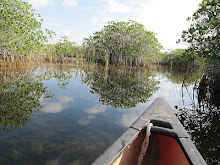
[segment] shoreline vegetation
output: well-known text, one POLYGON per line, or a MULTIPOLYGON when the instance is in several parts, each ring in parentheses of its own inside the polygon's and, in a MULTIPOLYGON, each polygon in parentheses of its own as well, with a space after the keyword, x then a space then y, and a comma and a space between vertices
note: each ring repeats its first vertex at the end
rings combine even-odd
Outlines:
POLYGON ((189 29, 182 32, 182 38, 177 42, 183 42, 188 45, 188 49, 181 49, 169 50, 169 52, 163 52, 163 46, 159 43, 155 33, 145 29, 144 25, 132 20, 125 22, 121 21, 117 22, 112 21, 107 24, 99 31, 94 32, 90 37, 84 39, 83 44, 80 46, 75 43, 68 40, 67 36, 62 36, 56 44, 49 44, 47 41, 57 34, 51 30, 42 28, 42 24, 43 20, 39 14, 35 13, 35 11, 29 3, 18 0, 3 0, 1 5, 0 14, 0 66, 10 66, 23 65, 29 62, 39 64, 42 62, 55 63, 72 63, 76 65, 87 62, 92 63, 97 63, 103 65, 107 68, 111 65, 117 66, 120 65, 130 66, 163 65, 186 67, 205 66, 210 63, 219 63, 220 59, 220 50, 219 48, 220 34, 219 30, 220 8, 217 0, 203 0, 200 4, 198 9, 188 20, 191 24, 189 29))
MULTIPOLYGON (((29 3, 21 0, 0 0, 0 76, 2 83, 0 87, 1 104, 5 107, 4 114, 15 115, 11 110, 17 111, 23 108, 24 114, 20 110, 17 114, 22 118, 16 118, 15 122, 9 118, 9 124, 20 126, 22 122, 30 120, 32 115, 34 114, 33 110, 40 105, 40 97, 45 93, 45 97, 51 97, 50 92, 45 89, 42 82, 43 78, 34 80, 32 72, 41 65, 46 64, 50 67, 55 67, 51 64, 61 65, 60 68, 67 66, 70 68, 73 66, 81 67, 88 72, 85 81, 93 93, 98 93, 101 97, 101 103, 108 105, 111 100, 115 101, 113 105, 116 107, 129 107, 128 103, 133 103, 133 107, 141 98, 144 103, 148 97, 147 90, 151 94, 155 92, 157 83, 151 80, 151 75, 147 73, 152 69, 167 66, 167 76, 170 80, 182 85, 182 89, 186 89, 192 102, 192 110, 182 107, 179 110, 180 113, 178 117, 185 127, 193 135, 200 134, 193 139, 205 154, 208 164, 219 162, 219 158, 214 153, 218 148, 216 142, 219 137, 219 133, 220 87, 220 9, 219 0, 203 0, 199 5, 198 9, 192 16, 188 18, 190 25, 189 29, 183 31, 181 38, 177 41, 185 43, 188 47, 185 49, 177 49, 164 52, 163 45, 160 44, 155 33, 146 29, 143 24, 137 22, 132 20, 125 22, 121 21, 117 22, 109 22, 99 31, 95 32, 85 39, 82 45, 77 45, 77 43, 71 41, 65 36, 61 37, 57 43, 51 45, 48 41, 52 39, 55 34, 52 30, 42 28, 43 19, 35 11, 29 3), (192 98, 186 85, 194 83, 192 98), (211 146, 209 142, 201 143, 202 136, 205 139, 211 139, 211 146), (130 96, 133 95, 137 102, 128 102, 130 96), (179 76, 178 71, 179 67, 186 73, 179 76), (112 84, 122 90, 116 90, 112 92, 112 84), (18 103, 20 97, 24 103, 18 103), (13 103, 17 106, 12 107, 9 103, 13 103), (200 69, 198 73, 194 72, 196 69, 200 69), (12 75, 8 74, 9 71, 13 71, 12 75), (127 94, 124 89, 131 91, 127 94), (198 97, 194 98, 195 91, 198 97), (199 106, 194 106, 196 101, 199 106), (93 68, 96 71, 90 73, 93 68), (125 103, 120 105, 118 101, 125 103), (148 72, 143 72, 145 68, 148 72), (125 94, 121 98, 120 94, 125 94), (206 152, 208 147, 210 152, 206 152), (126 69, 130 71, 127 74, 126 69), (212 134, 215 134, 213 139, 212 134)), ((69 81, 70 73, 59 71, 56 78, 61 79, 59 87, 64 88, 69 81)), ((3 124, 7 125, 7 121, 3 124)))

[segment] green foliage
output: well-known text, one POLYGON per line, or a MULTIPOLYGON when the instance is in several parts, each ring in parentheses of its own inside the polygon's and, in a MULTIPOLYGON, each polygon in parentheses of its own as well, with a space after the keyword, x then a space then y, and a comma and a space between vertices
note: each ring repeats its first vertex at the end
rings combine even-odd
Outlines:
POLYGON ((116 22, 112 21, 107 24, 101 31, 95 33, 91 36, 89 38, 85 38, 83 44, 84 52, 84 56, 90 61, 108 64, 108 63, 113 64, 138 65, 144 65, 148 61, 152 59, 152 56, 156 56, 160 51, 162 47, 155 36, 154 32, 146 31, 143 25, 134 21, 122 22, 116 22))
POLYGON ((43 72, 39 75, 37 77, 40 81, 52 79, 50 78, 56 78, 58 80, 58 84, 57 84, 60 88, 65 89, 68 84, 69 84, 70 80, 72 77, 73 76, 72 73, 73 72, 71 67, 66 67, 62 65, 57 65, 59 66, 51 66, 51 67, 46 69, 45 72, 43 72))
POLYGON ((103 105, 108 105, 116 107, 125 108, 123 109, 135 107, 139 103, 145 103, 152 94, 158 89, 157 85, 159 81, 155 81, 154 77, 149 71, 145 71, 132 69, 121 68, 120 70, 116 70, 112 68, 106 71, 100 69, 91 71, 92 70, 86 71, 85 69, 86 75, 82 80, 87 83, 87 84, 91 89, 91 93, 95 93, 99 95, 99 101, 101 101, 103 105))
POLYGON ((45 88, 43 88, 43 84, 40 82, 32 79, 28 76, 22 76, 24 77, 20 77, 14 81, 10 82, 11 83, 6 82, 0 85, 0 91, 0 130, 3 130, 10 131, 25 124, 26 122, 30 120, 34 113, 35 112, 39 110, 40 104, 40 98, 43 94, 45 92, 45 88))
POLYGON ((198 80, 200 80, 203 74, 203 70, 197 68, 196 70, 194 67, 190 68, 176 67, 166 67, 165 71, 164 69, 163 71, 163 75, 167 77, 172 83, 177 84, 181 84, 186 86, 194 84, 198 82, 198 80))
POLYGON ((46 53, 47 57, 48 58, 50 62, 56 61, 63 62, 63 58, 70 57, 76 57, 78 60, 81 56, 82 59, 82 47, 77 45, 75 42, 72 42, 68 40, 67 36, 62 36, 60 40, 55 44, 48 44, 44 46, 44 49, 46 53))
POLYGON ((188 19, 191 23, 190 28, 182 33, 182 40, 188 44, 189 44, 189 47, 187 51, 191 55, 213 60, 219 60, 220 58, 220 46, 219 48, 220 42, 220 5, 219 0, 203 0, 199 7, 199 9, 194 13, 192 17, 188 18, 188 19))
POLYGON ((169 52, 165 52, 162 58, 162 59, 161 63, 167 65, 168 65, 185 66, 190 64, 193 63, 194 63, 195 57, 189 54, 188 53, 185 49, 176 49, 169 52))
POLYGON ((203 156, 207 163, 211 165, 219 164, 220 159, 220 155, 215 152, 219 150, 220 143, 219 139, 220 131, 220 122, 219 118, 220 114, 220 83, 219 85, 220 79, 220 66, 217 62, 208 64, 205 70, 200 81, 195 85, 194 90, 194 97, 197 101, 192 102, 192 108, 188 109, 182 108, 178 110, 178 116, 181 122, 191 135, 195 145, 200 152, 203 156))
POLYGON ((219 128, 220 122, 219 118, 220 112, 220 111, 216 109, 210 109, 206 111, 205 112, 202 108, 200 109, 194 109, 196 108, 189 109, 183 108, 178 110, 178 114, 177 114, 179 119, 184 126, 187 131, 189 132, 196 147, 202 155, 206 162, 210 165, 215 165, 219 164, 220 156, 220 155, 215 153, 217 150, 218 152, 220 143, 219 138, 220 126, 219 128))
POLYGON ((67 36, 63 36, 63 38, 62 36, 58 43, 55 44, 55 52, 58 57, 62 57, 62 56, 66 57, 70 57, 72 56, 76 57, 80 55, 81 55, 81 47, 76 45, 76 43, 74 42, 69 41, 67 36))
POLYGON ((220 70, 220 64, 218 63, 209 63, 205 70, 205 71, 197 87, 198 99, 198 101, 202 106, 212 108, 212 109, 216 107, 219 111, 220 109, 220 101, 219 103, 220 97, 220 74, 219 76, 220 70))
MULTIPOLYGON (((41 24, 43 20, 41 19, 40 15, 35 13, 35 11, 32 7, 28 2, 24 2, 20 0, 0 0, 0 37, 0 55, 3 55, 4 60, 9 56, 13 62, 15 56, 31 56, 31 54, 40 49, 47 40, 47 36, 46 36, 41 28, 41 24)), ((46 29, 46 33, 50 36, 54 33, 51 31, 46 29)))

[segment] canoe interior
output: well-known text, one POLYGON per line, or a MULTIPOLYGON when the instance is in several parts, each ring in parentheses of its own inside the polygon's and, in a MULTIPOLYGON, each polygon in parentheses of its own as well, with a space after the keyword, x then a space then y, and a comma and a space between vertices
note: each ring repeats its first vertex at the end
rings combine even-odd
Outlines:
MULTIPOLYGON (((176 164, 185 165, 189 165, 189 163, 182 150, 178 143, 172 137, 161 135, 151 133, 150 138, 149 145, 146 153, 145 154, 144 159, 142 165, 178 165, 176 164)), ((112 164, 115 165, 132 165, 137 164, 137 162, 141 149, 142 143, 145 137, 145 134, 141 134, 137 136, 137 137, 132 143, 125 148, 124 152, 121 153, 115 160, 112 164)))
POLYGON ((186 165, 206 165, 206 163, 200 154, 191 140, 189 135, 181 124, 164 98, 158 97, 148 108, 128 129, 124 134, 120 137, 98 158, 94 161, 92 165, 136 165, 140 152, 142 143, 145 137, 146 125, 149 121, 154 125, 151 128, 151 134, 149 143, 149 147, 145 155, 143 164, 154 165, 171 165, 175 164, 186 165))

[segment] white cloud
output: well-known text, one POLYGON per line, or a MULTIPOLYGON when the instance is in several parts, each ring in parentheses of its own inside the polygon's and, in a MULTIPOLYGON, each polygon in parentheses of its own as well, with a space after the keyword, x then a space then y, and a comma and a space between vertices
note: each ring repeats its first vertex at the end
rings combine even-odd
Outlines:
POLYGON ((64 30, 61 32, 62 36, 64 35, 68 37, 69 38, 71 38, 73 31, 71 30, 64 30))
POLYGON ((47 27, 45 28, 51 29, 55 27, 59 27, 63 26, 59 23, 56 23, 56 18, 54 17, 43 17, 44 22, 43 25, 47 27))
POLYGON ((126 13, 130 12, 130 10, 129 6, 125 5, 126 4, 121 4, 117 2, 114 1, 114 0, 110 0, 108 1, 109 3, 109 11, 113 13, 126 13))
POLYGON ((137 121, 137 119, 140 115, 141 114, 133 113, 126 113, 128 114, 123 114, 121 119, 120 122, 124 125, 122 126, 129 127, 136 119, 137 121))
POLYGON ((109 21, 113 21, 114 19, 110 17, 107 17, 101 18, 94 17, 90 19, 90 23, 94 25, 103 25, 109 22, 109 21))
POLYGON ((87 115, 89 116, 78 121, 79 124, 83 126, 88 125, 91 121, 91 119, 92 121, 95 117, 91 115, 87 115))
POLYGON ((76 0, 63 0, 62 6, 63 4, 63 6, 76 7, 78 4, 76 0))
POLYGON ((166 49, 184 48, 187 46, 182 44, 177 44, 176 41, 181 38, 182 31, 189 29, 189 22, 186 21, 187 17, 190 17, 198 8, 199 3, 203 0, 142 0, 138 1, 132 0, 127 1, 109 0, 103 0, 105 3, 104 7, 99 10, 99 13, 102 13, 98 18, 96 17, 90 19, 90 23, 97 26, 100 25, 104 26, 105 21, 104 20, 106 17, 111 18, 111 20, 118 20, 125 21, 130 19, 135 20, 143 24, 147 30, 155 32, 159 41, 164 47, 166 49), (115 16, 115 13, 119 14, 126 13, 126 15, 122 16, 121 15, 115 16))
POLYGON ((121 111, 126 111, 122 116, 120 120, 121 124, 125 126, 126 127, 128 127, 136 121, 140 116, 151 104, 154 100, 155 99, 148 99, 150 100, 145 103, 140 103, 135 107, 128 110, 126 109, 118 109, 121 111))
POLYGON ((67 105, 71 102, 73 101, 73 97, 65 96, 59 96, 58 98, 61 102, 62 104, 67 105))
POLYGON ((59 101, 56 102, 52 101, 54 102, 47 101, 47 100, 43 98, 43 95, 40 100, 40 104, 43 106, 41 110, 42 111, 46 113, 59 113, 65 109, 68 105, 69 103, 73 101, 73 98, 68 96, 59 96, 58 99, 59 101))
POLYGON ((49 43, 53 44, 58 42, 61 38, 63 36, 67 36, 69 41, 76 42, 74 39, 76 39, 74 35, 73 36, 73 31, 71 30, 64 30, 56 32, 56 35, 54 36, 53 37, 50 41, 49 39, 49 43))
POLYGON ((108 12, 113 13, 129 13, 131 11, 131 7, 127 4, 122 3, 118 2, 117 2, 114 0, 106 0, 108 7, 107 5, 108 12))
POLYGON ((37 9, 43 8, 49 6, 51 6, 53 4, 53 0, 28 0, 28 2, 35 8, 39 8, 37 9))
POLYGON ((57 113, 61 112, 64 108, 64 106, 59 102, 48 102, 44 107, 43 105, 42 111, 46 113, 57 113))
POLYGON ((97 105, 93 107, 86 110, 85 111, 90 114, 94 114, 103 113, 106 109, 107 107, 103 105, 97 105))
POLYGON ((187 17, 192 16, 192 14, 196 11, 201 0, 165 0, 167 1, 161 0, 152 0, 145 2, 141 3, 138 9, 136 9, 136 15, 134 19, 144 24, 147 30, 153 31, 153 32, 157 33, 157 37, 162 44, 166 49, 173 49, 179 47, 185 47, 182 45, 176 44, 176 42, 181 36, 181 32, 189 27, 189 23, 186 21, 187 17))
MULTIPOLYGON (((181 34, 183 30, 187 30, 189 27, 189 23, 185 20, 190 16, 196 11, 201 0, 138 0, 140 1, 132 0, 125 1, 115 0, 101 0, 105 3, 96 2, 94 6, 89 6, 89 10, 86 11, 89 20, 86 18, 81 21, 83 25, 83 30, 78 28, 82 26, 75 26, 71 29, 70 25, 66 26, 63 22, 61 26, 61 24, 55 23, 59 19, 52 21, 45 21, 45 26, 57 32, 57 36, 54 37, 53 41, 50 41, 50 43, 54 43, 58 41, 61 36, 67 35, 70 40, 82 45, 82 39, 89 36, 95 31, 99 30, 109 21, 126 21, 130 19, 135 20, 141 23, 145 26, 147 30, 157 33, 157 37, 159 41, 164 47, 166 49, 185 48, 186 45, 177 44, 176 41, 181 38, 181 34), (90 23, 91 26, 87 25, 90 23)), ((36 6, 41 7, 45 7, 51 4, 56 1, 50 0, 29 0, 29 2, 36 6)), ((78 2, 77 0, 62 0, 61 2, 63 6, 77 6, 78 2)))
POLYGON ((54 44, 58 42, 63 35, 64 37, 64 35, 68 37, 68 40, 72 42, 76 42, 79 45, 83 44, 82 43, 82 39, 88 37, 90 35, 91 35, 92 32, 84 31, 86 32, 79 32, 67 29, 66 30, 56 31, 56 35, 50 40, 49 41, 50 44, 54 44))

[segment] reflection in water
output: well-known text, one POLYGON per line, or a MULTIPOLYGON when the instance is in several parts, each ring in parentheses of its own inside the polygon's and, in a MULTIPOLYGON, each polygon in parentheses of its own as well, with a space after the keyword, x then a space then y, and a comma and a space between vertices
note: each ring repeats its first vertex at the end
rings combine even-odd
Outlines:
POLYGON ((102 105, 97 105, 93 107, 86 110, 87 113, 92 114, 96 114, 101 113, 105 111, 107 107, 102 105))
POLYGON ((58 79, 57 84, 60 88, 65 89, 68 84, 69 84, 69 80, 71 79, 73 75, 72 73, 75 72, 74 68, 73 68, 69 66, 65 66, 67 67, 60 65, 47 65, 44 67, 39 67, 36 73, 39 80, 50 80, 52 78, 56 79, 57 81, 58 79))
POLYGON ((220 150, 220 131, 219 124, 220 126, 219 115, 220 115, 219 110, 215 109, 205 111, 200 109, 180 109, 178 115, 179 120, 183 123, 184 127, 188 130, 191 135, 194 142, 197 148, 203 156, 209 165, 210 164, 219 164, 220 162, 220 158, 219 154, 220 150))
POLYGON ((110 105, 116 107, 120 107, 125 109, 137 106, 137 104, 146 102, 151 95, 158 89, 156 86, 159 83, 155 81, 153 76, 150 72, 146 70, 130 69, 121 68, 116 70, 112 68, 107 71, 103 71, 103 70, 99 68, 96 70, 91 72, 91 70, 85 71, 86 75, 84 80, 91 89, 91 92, 99 95, 99 99, 103 105, 110 105))
POLYGON ((67 105, 71 102, 73 101, 73 97, 65 96, 59 96, 58 99, 60 101, 52 102, 46 101, 42 99, 41 100, 41 106, 42 104, 43 108, 41 108, 41 111, 48 113, 59 113, 63 110, 64 110, 67 105))
POLYGON ((219 76, 220 65, 216 66, 216 65, 212 66, 207 67, 207 68, 198 86, 198 102, 206 108, 207 107, 213 109, 215 106, 219 111, 220 107, 220 74, 219 76))
POLYGON ((189 72, 188 70, 190 69, 182 68, 175 68, 171 69, 168 67, 162 67, 159 72, 164 74, 162 75, 166 77, 174 84, 183 84, 187 86, 187 85, 191 85, 197 83, 197 82, 201 77, 203 73, 201 70, 192 69, 191 68, 189 72))
POLYGON ((193 140, 198 149, 204 157, 208 164, 220 164, 220 154, 219 156, 220 148, 220 118, 219 120, 220 112, 219 106, 220 104, 220 77, 218 72, 219 68, 213 67, 215 68, 209 67, 205 72, 203 76, 198 85, 197 90, 198 106, 195 106, 190 109, 182 108, 178 111, 178 116, 180 120, 188 131, 189 131, 192 136, 192 140, 193 140))
POLYGON ((91 120, 95 118, 93 115, 88 115, 88 117, 86 117, 78 121, 79 124, 83 126, 88 125, 91 121, 91 120))
MULTIPOLYGON (((44 65, 33 70, 27 69, 19 73, 10 73, 0 72, 0 89, 1 127, 10 130, 14 129, 14 132, 0 131, 0 164, 73 164, 88 165, 93 161, 123 133, 131 123, 133 123, 137 118, 157 96, 167 96, 170 105, 181 105, 182 99, 180 94, 183 80, 189 89, 191 88, 201 74, 197 72, 186 77, 185 73, 162 68, 156 70, 121 68, 110 68, 107 72, 103 68, 87 66, 80 68, 75 68, 63 65, 44 65), (46 91, 50 90, 54 97, 48 97, 52 95, 46 91), (160 84, 157 82, 159 76, 160 84)), ((198 89, 198 94, 202 101, 199 102, 206 108, 194 110, 181 108, 179 112, 179 118, 184 125, 191 133, 193 139, 198 148, 209 163, 220 161, 218 154, 219 148, 219 128, 219 111, 216 103, 211 103, 203 96, 207 96, 212 100, 213 92, 211 91, 206 95, 203 91, 208 91, 204 85, 202 89, 201 83, 198 89)), ((212 85, 217 86, 219 79, 212 85)), ((190 99, 185 102, 190 105, 190 99)), ((207 89, 213 89, 210 85, 207 89)), ((211 82, 202 84, 213 84, 211 82)), ((215 94, 216 97, 220 96, 215 94)))
POLYGON ((40 108, 40 98, 45 92, 45 88, 43 87, 43 83, 39 81, 32 78, 31 76, 25 75, 20 76, 15 79, 9 79, 3 78, 3 75, 0 75, 0 83, 1 81, 0 90, 0 129, 8 131, 14 130, 14 129, 19 127, 29 121, 35 112, 37 112, 40 108))
MULTIPOLYGON (((1 115, 1 122, 5 120, 10 123, 15 122, 22 121, 25 126, 17 125, 15 131, 9 133, 2 130, 0 133, 0 163, 5 165, 10 164, 80 164, 85 165, 89 164, 97 157, 127 129, 118 123, 116 118, 112 122, 112 118, 115 114, 111 115, 112 110, 102 105, 100 105, 96 96, 90 94, 89 89, 85 84, 81 83, 80 77, 84 77, 84 72, 70 67, 66 67, 54 66, 50 67, 46 66, 37 69, 27 77, 18 74, 13 83, 8 83, 7 90, 5 85, 1 86, 1 96, 7 94, 2 101, 0 105, 1 109, 1 113, 8 113, 12 116, 5 116, 1 115), (44 86, 52 91, 53 97, 45 99, 49 95, 46 95, 44 86), (26 122, 26 118, 21 117, 27 112, 27 117, 31 118, 30 122, 26 122), (10 113, 10 107, 5 106, 13 104, 13 112, 10 113), (12 96, 17 96, 11 101, 12 96), (14 118, 13 114, 19 115, 14 118), (26 108, 32 111, 26 111, 26 108), (37 107, 31 106, 36 104, 37 107), (14 102, 16 98, 18 102, 14 102), (25 111, 20 111, 21 108, 25 111), (106 114, 103 113, 107 110, 106 114)), ((4 81, 8 75, 3 75, 4 81)), ((116 115, 121 116, 119 111, 116 115)))

